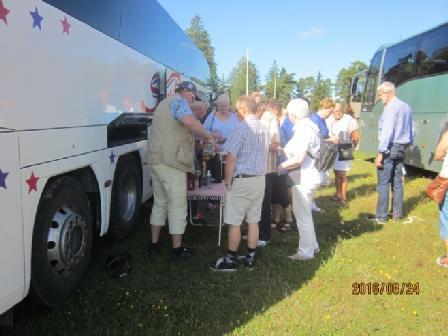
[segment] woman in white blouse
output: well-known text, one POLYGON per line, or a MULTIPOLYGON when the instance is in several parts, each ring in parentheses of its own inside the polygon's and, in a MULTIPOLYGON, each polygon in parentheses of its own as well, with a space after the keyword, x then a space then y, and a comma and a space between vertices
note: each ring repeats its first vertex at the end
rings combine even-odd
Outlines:
MULTIPOLYGON (((336 103, 331 116, 326 121, 329 132, 331 138, 338 139, 338 143, 352 143, 355 147, 359 140, 359 128, 356 120, 349 115, 344 114, 341 103, 336 103)), ((348 182, 347 173, 351 168, 351 160, 339 160, 339 156, 335 161, 334 166, 336 193, 332 198, 345 206, 347 199, 348 182)))
POLYGON ((316 168, 314 158, 318 153, 320 145, 319 130, 316 124, 309 119, 309 107, 307 102, 302 99, 295 99, 290 101, 287 107, 288 114, 291 121, 294 125, 294 135, 284 148, 287 160, 278 166, 278 173, 288 169, 292 184, 292 206, 294 214, 296 218, 300 238, 297 252, 288 258, 295 260, 307 260, 312 259, 319 250, 315 232, 312 214, 311 205, 314 195, 321 182, 320 173, 316 168))

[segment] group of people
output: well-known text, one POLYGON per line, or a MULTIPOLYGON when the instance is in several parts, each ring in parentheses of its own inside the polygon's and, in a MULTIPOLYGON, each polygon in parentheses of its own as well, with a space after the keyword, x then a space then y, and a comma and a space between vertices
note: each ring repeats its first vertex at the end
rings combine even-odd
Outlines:
MULTIPOLYGON (((299 249, 290 258, 301 260, 312 259, 319 250, 314 228, 311 210, 314 194, 321 182, 321 173, 316 168, 314 162, 319 150, 321 140, 338 142, 342 140, 342 126, 337 126, 344 114, 336 112, 330 127, 332 136, 326 127, 326 133, 322 134, 321 128, 334 109, 340 108, 327 98, 323 101, 314 121, 310 116, 309 103, 303 99, 293 99, 286 108, 287 115, 283 115, 280 103, 274 99, 265 102, 262 95, 256 92, 249 96, 242 96, 236 101, 235 112, 230 111, 230 98, 224 93, 217 98, 215 111, 206 116, 204 124, 199 121, 205 117, 208 103, 202 101, 193 82, 184 81, 177 86, 175 94, 168 97, 159 104, 154 114, 152 130, 148 149, 150 172, 153 183, 154 203, 150 219, 151 229, 151 241, 148 252, 151 256, 159 253, 160 228, 167 222, 172 239, 172 256, 176 259, 186 259, 192 255, 192 250, 182 244, 182 236, 185 231, 187 212, 186 189, 186 173, 195 173, 195 139, 199 137, 215 145, 218 150, 226 153, 225 178, 226 191, 224 214, 224 222, 229 225, 228 246, 227 253, 210 264, 210 268, 221 271, 236 270, 237 253, 241 238, 240 227, 244 222, 248 224, 248 251, 243 263, 250 269, 254 266, 256 248, 268 245, 271 239, 271 229, 276 228, 282 231, 288 231, 292 225, 291 203, 300 236, 299 249), (286 210, 284 220, 280 221, 282 209, 286 210), (290 179, 295 174, 301 176, 297 179, 290 179), (274 213, 272 221, 272 208, 274 213)), ((347 198, 340 187, 336 199, 343 201, 347 198)), ((351 127, 344 130, 352 132, 356 129, 350 121, 345 123, 351 127)))
MULTIPOLYGON (((214 145, 217 150, 226 154, 224 175, 226 192, 224 210, 224 222, 229 226, 227 251, 208 266, 214 271, 235 271, 240 258, 248 269, 254 269, 257 247, 267 246, 271 239, 271 229, 286 231, 291 228, 294 214, 300 238, 297 251, 288 258, 295 260, 311 260, 320 252, 313 221, 312 210, 318 208, 314 202, 314 196, 319 186, 327 180, 327 172, 319 170, 316 163, 326 142, 339 146, 354 148, 360 139, 358 122, 344 111, 344 106, 327 98, 321 101, 317 112, 311 114, 308 101, 300 98, 292 99, 288 104, 284 116, 281 105, 274 98, 265 102, 262 95, 258 92, 238 98, 234 113, 230 109, 230 99, 225 93, 218 97, 215 111, 206 116, 209 104, 201 99, 193 82, 184 81, 177 86, 175 94, 168 97, 159 104, 154 114, 153 124, 148 151, 148 158, 154 193, 154 204, 151 215, 151 240, 148 253, 156 256, 159 252, 160 229, 168 219, 169 232, 172 238, 172 257, 177 260, 192 257, 193 251, 182 244, 182 236, 186 228, 187 207, 186 173, 195 173, 195 141, 198 137, 214 145), (241 239, 241 226, 244 222, 248 224, 247 253, 244 257, 238 258, 237 254, 241 239), (285 213, 284 220, 280 221, 283 208, 285 213), (204 125, 199 121, 205 118, 204 125)), ((403 165, 406 149, 413 142, 412 111, 410 106, 396 97, 394 84, 385 81, 378 88, 378 94, 385 106, 379 125, 379 150, 375 162, 378 173, 378 200, 376 214, 369 219, 384 225, 389 215, 389 190, 393 190, 392 219, 397 220, 403 217, 403 165)), ((350 159, 342 158, 340 151, 333 165, 336 189, 333 200, 344 206, 347 201, 348 178, 346 174, 350 167, 350 159)), ((448 247, 448 200, 441 207, 441 235, 448 247)), ((443 159, 448 147, 448 135, 444 135, 436 153, 436 158, 443 159)), ((437 262, 443 266, 448 266, 448 257, 439 257, 437 262)), ((448 176, 446 158, 443 173, 448 176)))

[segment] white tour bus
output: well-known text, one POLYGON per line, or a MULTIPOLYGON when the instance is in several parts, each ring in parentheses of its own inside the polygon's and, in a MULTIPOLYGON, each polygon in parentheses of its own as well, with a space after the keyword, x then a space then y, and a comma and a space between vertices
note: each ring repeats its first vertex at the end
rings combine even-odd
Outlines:
POLYGON ((160 99, 171 92, 179 80, 186 78, 205 83, 210 73, 205 58, 188 37, 155 0, 0 0, 0 316, 29 294, 34 301, 51 306, 63 302, 81 283, 87 270, 94 236, 109 233, 118 240, 128 237, 134 228, 139 215, 140 204, 151 196, 151 190, 145 152, 148 138, 149 113, 143 113, 154 109, 160 99))

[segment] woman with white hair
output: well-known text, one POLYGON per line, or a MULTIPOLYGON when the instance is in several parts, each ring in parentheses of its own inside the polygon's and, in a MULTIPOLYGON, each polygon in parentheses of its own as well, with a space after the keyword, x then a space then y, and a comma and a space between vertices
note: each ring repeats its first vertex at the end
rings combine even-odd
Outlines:
POLYGON ((223 144, 229 135, 232 130, 238 125, 239 121, 235 113, 231 112, 230 107, 230 97, 226 94, 221 94, 216 101, 216 111, 208 115, 204 123, 204 129, 217 136, 219 144, 223 144))
POLYGON ((318 154, 320 145, 319 129, 315 123, 308 118, 309 114, 309 107, 307 102, 302 99, 295 99, 290 101, 287 107, 288 114, 291 121, 294 125, 294 133, 293 137, 283 149, 288 159, 277 167, 279 173, 285 170, 289 170, 289 177, 292 184, 292 204, 293 212, 296 218, 300 238, 297 252, 288 258, 295 260, 309 260, 314 258, 315 254, 319 252, 314 226, 311 207, 314 195, 321 182, 320 174, 315 165, 315 158, 318 154))

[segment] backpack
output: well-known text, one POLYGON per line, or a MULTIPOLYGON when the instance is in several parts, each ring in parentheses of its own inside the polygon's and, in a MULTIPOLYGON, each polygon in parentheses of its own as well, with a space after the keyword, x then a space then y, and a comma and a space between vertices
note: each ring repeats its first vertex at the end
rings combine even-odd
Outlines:
POLYGON ((314 156, 308 152, 308 154, 311 158, 315 159, 315 165, 318 171, 325 172, 332 168, 337 157, 338 153, 338 146, 331 141, 327 141, 322 137, 320 137, 320 147, 318 153, 314 156))

